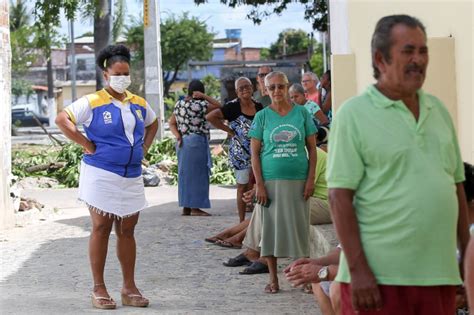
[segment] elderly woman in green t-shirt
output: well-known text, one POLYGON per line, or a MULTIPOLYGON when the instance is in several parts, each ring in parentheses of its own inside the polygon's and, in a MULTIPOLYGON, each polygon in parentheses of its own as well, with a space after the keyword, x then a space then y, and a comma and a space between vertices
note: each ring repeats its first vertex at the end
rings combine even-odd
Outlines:
POLYGON ((309 228, 309 210, 308 200, 313 193, 314 187, 316 160, 316 147, 315 138, 316 128, 309 113, 304 107, 290 104, 288 94, 288 80, 285 74, 281 72, 272 72, 265 77, 265 85, 272 101, 270 105, 256 114, 249 135, 251 139, 252 165, 256 181, 256 195, 257 205, 254 211, 262 211, 262 227, 261 256, 267 259, 270 275, 270 282, 265 288, 265 293, 277 293, 279 289, 277 273, 277 257, 292 257, 296 258, 309 256, 308 232, 309 228))

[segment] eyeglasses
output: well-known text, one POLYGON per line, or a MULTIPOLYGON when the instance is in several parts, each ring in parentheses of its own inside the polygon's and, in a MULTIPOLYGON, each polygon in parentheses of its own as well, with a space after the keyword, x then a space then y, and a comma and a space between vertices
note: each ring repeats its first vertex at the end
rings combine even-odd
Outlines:
POLYGON ((273 91, 277 89, 282 90, 283 90, 288 86, 285 84, 273 84, 268 86, 267 85, 267 89, 270 89, 268 90, 273 91))
POLYGON ((258 73, 257 75, 261 78, 263 78, 270 73, 258 73))
POLYGON ((245 90, 251 90, 252 88, 253 87, 249 84, 248 84, 241 86, 237 88, 238 92, 243 92, 245 90))
POLYGON ((314 80, 308 79, 310 80, 303 80, 300 82, 305 83, 311 82, 314 80))

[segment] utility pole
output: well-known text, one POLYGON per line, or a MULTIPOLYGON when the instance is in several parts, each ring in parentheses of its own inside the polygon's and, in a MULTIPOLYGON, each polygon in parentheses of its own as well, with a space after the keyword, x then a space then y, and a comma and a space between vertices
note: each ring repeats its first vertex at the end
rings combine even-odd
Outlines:
POLYGON ((321 38, 323 49, 322 47, 323 53, 323 62, 324 70, 322 71, 326 72, 327 70, 327 64, 328 64, 326 48, 326 32, 321 32, 321 38))
POLYGON ((163 90, 162 64, 161 59, 161 45, 160 22, 159 0, 144 0, 144 37, 146 40, 144 41, 145 59, 145 98, 157 115, 159 125, 156 137, 159 141, 164 137, 164 113, 163 90))
POLYGON ((77 99, 76 90, 76 70, 75 49, 74 28, 74 21, 70 19, 70 33, 71 45, 70 49, 71 59, 70 65, 71 85, 71 103, 75 101, 77 99))

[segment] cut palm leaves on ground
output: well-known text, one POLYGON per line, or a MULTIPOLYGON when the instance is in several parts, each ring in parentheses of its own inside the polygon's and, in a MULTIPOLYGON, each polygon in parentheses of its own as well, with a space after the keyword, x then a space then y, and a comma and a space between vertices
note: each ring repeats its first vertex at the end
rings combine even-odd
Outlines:
MULTIPOLYGON (((79 146, 72 143, 68 143, 61 147, 53 147, 23 146, 20 148, 13 148, 12 157, 12 173, 20 178, 29 177, 48 177, 57 179, 63 187, 77 187, 79 180, 79 173, 80 163, 83 153, 83 149, 79 146), (60 163, 65 165, 60 168, 49 168, 45 169, 36 166, 43 165, 56 165, 60 163)), ((171 138, 166 138, 161 141, 155 141, 150 147, 146 158, 150 165, 161 164, 166 164, 166 169, 169 175, 172 179, 171 184, 176 186, 178 177, 177 160, 175 149, 175 141, 171 138)), ((220 152, 212 157, 213 165, 211 171, 211 176, 210 180, 211 184, 230 185, 236 184, 233 174, 233 170, 229 165, 227 151, 225 147, 221 144, 220 152)))

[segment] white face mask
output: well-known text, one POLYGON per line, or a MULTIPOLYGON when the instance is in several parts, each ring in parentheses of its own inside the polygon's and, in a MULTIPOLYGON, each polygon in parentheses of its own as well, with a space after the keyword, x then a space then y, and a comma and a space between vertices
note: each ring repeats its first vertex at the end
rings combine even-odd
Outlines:
POLYGON ((124 76, 126 75, 117 76, 111 75, 109 81, 109 85, 112 89, 118 93, 124 93, 126 89, 130 86, 131 82, 131 80, 130 75, 124 76))

